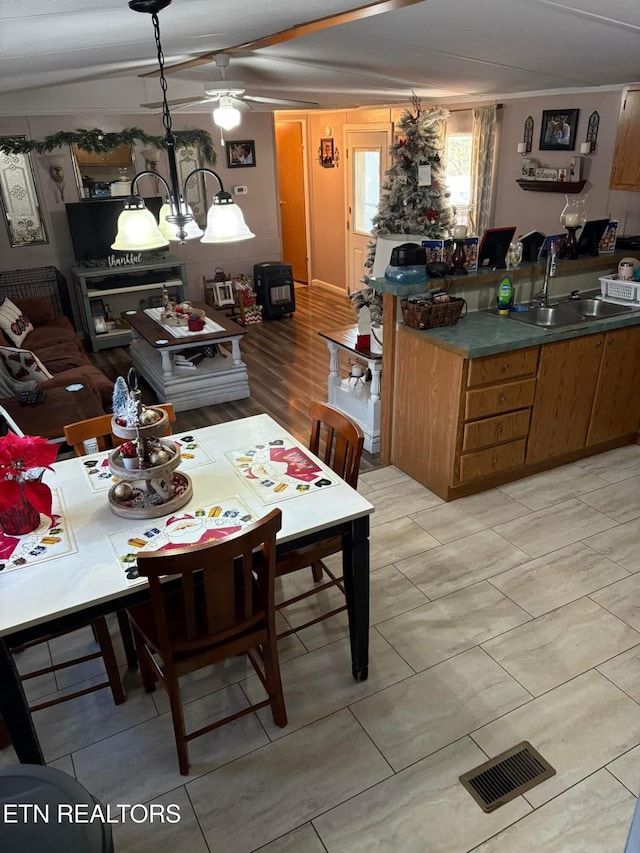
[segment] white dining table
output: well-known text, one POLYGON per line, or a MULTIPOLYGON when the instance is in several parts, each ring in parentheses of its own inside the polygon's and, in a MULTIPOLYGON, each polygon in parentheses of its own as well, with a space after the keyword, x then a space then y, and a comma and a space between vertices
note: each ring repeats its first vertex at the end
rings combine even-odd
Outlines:
MULTIPOLYGON (((62 495, 66 517, 76 542, 74 552, 0 573, 0 711, 21 763, 43 763, 42 753, 31 720, 22 685, 9 649, 55 631, 71 630, 93 618, 131 605, 149 597, 146 580, 129 581, 111 544, 111 537, 130 527, 139 531, 140 525, 161 523, 161 517, 148 522, 124 518, 111 512, 106 491, 92 490, 82 457, 56 462, 43 480, 62 495)), ((187 468, 193 487, 193 497, 179 512, 188 513, 191 508, 238 497, 256 519, 278 506, 282 511, 282 528, 277 538, 278 554, 330 537, 341 535, 343 543, 343 564, 351 646, 353 677, 360 682, 368 677, 369 588, 369 515, 375 510, 369 502, 308 451, 304 450, 325 472, 332 485, 268 504, 250 487, 226 455, 258 443, 283 439, 300 444, 270 416, 259 415, 173 435, 176 439, 190 434, 207 453, 204 463, 187 468)))

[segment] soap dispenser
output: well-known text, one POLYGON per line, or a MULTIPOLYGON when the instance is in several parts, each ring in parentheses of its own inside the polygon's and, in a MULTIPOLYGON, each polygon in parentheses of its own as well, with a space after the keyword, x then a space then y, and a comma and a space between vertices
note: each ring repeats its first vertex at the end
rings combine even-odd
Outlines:
POLYGON ((509 276, 504 276, 500 282, 497 290, 496 297, 499 316, 508 316, 509 312, 513 308, 514 294, 514 288, 509 276))

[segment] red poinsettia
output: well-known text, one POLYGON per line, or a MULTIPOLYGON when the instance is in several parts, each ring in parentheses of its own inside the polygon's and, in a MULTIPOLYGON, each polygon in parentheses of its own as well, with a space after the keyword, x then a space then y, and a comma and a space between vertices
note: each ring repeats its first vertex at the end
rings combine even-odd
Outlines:
POLYGON ((49 443, 46 439, 40 437, 26 436, 20 437, 9 431, 6 436, 0 438, 0 511, 9 509, 15 505, 23 494, 36 511, 50 517, 52 498, 50 488, 39 480, 36 469, 49 468, 57 457, 58 445, 49 443))

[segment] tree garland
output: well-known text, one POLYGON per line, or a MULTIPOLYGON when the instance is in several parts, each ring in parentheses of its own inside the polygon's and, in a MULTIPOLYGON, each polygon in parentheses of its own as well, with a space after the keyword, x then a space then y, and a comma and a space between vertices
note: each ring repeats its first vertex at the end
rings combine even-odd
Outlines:
MULTIPOLYGON (((113 150, 124 144, 131 146, 138 142, 161 149, 166 148, 164 137, 150 135, 140 128, 133 127, 117 132, 105 132, 97 128, 71 131, 62 131, 48 136, 41 140, 32 140, 16 136, 0 137, 0 150, 6 154, 28 153, 34 151, 40 154, 48 153, 65 145, 76 145, 83 150, 93 153, 105 153, 113 150)), ((203 130, 193 130, 174 131, 176 149, 198 145, 202 157, 205 162, 215 165, 217 159, 210 134, 203 130)))

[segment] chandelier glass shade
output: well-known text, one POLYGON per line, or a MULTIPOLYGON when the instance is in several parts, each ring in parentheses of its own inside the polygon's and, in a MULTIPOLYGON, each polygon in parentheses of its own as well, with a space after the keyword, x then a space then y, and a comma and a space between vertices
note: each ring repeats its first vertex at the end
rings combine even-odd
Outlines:
POLYGON ((227 96, 220 96, 219 105, 213 112, 213 117, 214 123, 226 131, 234 130, 240 124, 241 118, 241 112, 234 106, 231 98, 227 96))

